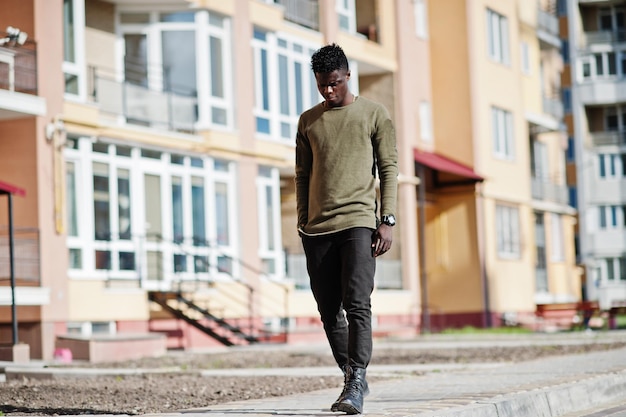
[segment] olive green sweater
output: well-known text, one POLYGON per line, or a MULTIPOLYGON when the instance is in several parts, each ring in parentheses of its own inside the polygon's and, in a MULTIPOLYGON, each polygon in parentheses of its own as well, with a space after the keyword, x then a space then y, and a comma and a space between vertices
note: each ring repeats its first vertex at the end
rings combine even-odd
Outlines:
POLYGON ((387 110, 381 105, 362 97, 357 97, 354 102, 343 107, 327 108, 321 103, 304 112, 300 117, 296 141, 296 155, 295 176, 297 205, 298 227, 302 233, 309 235, 325 234, 356 227, 377 228, 377 215, 395 214, 397 198, 397 153, 394 127, 387 110), (381 202, 380 213, 377 212, 376 171, 380 179, 381 202))

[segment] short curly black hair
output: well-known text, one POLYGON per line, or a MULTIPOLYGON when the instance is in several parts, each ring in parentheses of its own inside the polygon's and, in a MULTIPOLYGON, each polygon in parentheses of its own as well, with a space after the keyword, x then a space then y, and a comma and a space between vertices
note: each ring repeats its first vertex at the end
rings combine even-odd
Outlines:
POLYGON ((329 73, 338 70, 342 70, 349 71, 349 66, 347 58, 343 50, 339 45, 332 43, 319 49, 312 55, 311 62, 311 67, 314 73, 329 73))

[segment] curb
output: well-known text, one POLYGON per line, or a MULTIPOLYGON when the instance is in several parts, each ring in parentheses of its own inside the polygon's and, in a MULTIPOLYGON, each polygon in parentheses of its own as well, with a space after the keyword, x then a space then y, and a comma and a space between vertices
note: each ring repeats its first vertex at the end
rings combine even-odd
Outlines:
POLYGON ((616 373, 591 377, 581 381, 524 392, 508 394, 495 397, 490 400, 481 400, 473 404, 450 410, 416 414, 413 416, 428 417, 556 417, 576 412, 582 412, 598 406, 607 405, 622 400, 626 400, 626 371, 616 373))

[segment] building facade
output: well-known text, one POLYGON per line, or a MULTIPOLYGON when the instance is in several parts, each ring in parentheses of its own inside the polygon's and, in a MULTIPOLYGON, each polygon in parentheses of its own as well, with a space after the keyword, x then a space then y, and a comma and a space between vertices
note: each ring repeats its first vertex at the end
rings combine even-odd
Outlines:
MULTIPOLYGON (((17 290, 20 339, 30 344, 33 358, 51 358, 57 336, 163 332, 172 348, 195 348, 232 340, 232 329, 251 338, 298 342, 324 337, 309 286, 301 244, 295 228, 294 141, 298 114, 321 100, 309 64, 312 51, 332 41, 342 45, 350 60, 352 91, 385 104, 396 123, 400 169, 396 234, 392 250, 378 261, 373 307, 375 335, 409 335, 459 326, 495 326, 512 323, 532 325, 536 304, 579 300, 580 286, 574 256, 574 210, 567 204, 564 167, 566 139, 558 93, 563 64, 555 7, 551 2, 450 0, 445 2, 418 0, 305 0, 167 1, 79 0, 16 2, 12 13, 0 16, 0 24, 18 26, 37 42, 38 91, 25 94, 5 87, 0 93, 33 101, 24 111, 1 104, 12 116, 0 120, 0 180, 25 188, 26 198, 15 198, 17 232, 35 232, 38 268, 32 283, 20 275, 17 290)), ((17 242, 24 246, 33 239, 26 235, 17 242)), ((3 339, 10 322, 2 319, 3 339)), ((10 55, 20 47, 0 48, 10 55)))
POLYGON ((572 175, 575 180, 576 188, 573 197, 577 200, 579 215, 579 255, 586 272, 585 298, 598 302, 603 309, 623 306, 626 301, 626 244, 624 232, 626 221, 624 191, 626 176, 623 103, 626 99, 622 94, 624 82, 624 35, 626 6, 620 1, 562 1, 561 12, 567 25, 569 42, 568 46, 571 86, 563 100, 571 110, 572 118, 569 131, 572 148, 571 156, 576 168, 572 175))

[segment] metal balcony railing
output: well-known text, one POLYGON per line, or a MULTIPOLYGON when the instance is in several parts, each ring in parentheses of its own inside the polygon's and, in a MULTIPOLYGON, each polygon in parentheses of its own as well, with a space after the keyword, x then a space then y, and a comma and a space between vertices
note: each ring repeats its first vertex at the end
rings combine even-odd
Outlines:
POLYGON ((564 116, 564 107, 562 101, 558 98, 544 96, 542 99, 543 109, 544 113, 551 115, 558 120, 562 120, 564 116))
POLYGON ((28 41, 22 45, 8 46, 0 46, 0 89, 35 95, 37 95, 38 90, 37 85, 37 56, 36 45, 33 41, 28 41))
POLYGON ((557 184, 545 179, 534 177, 531 179, 532 197, 537 200, 549 201, 560 204, 568 204, 568 191, 566 186, 564 185, 557 184))
POLYGON ((195 124, 198 119, 198 100, 195 93, 179 91, 172 88, 151 88, 144 85, 126 80, 121 80, 112 73, 100 68, 90 68, 89 90, 92 100, 98 104, 101 112, 120 117, 124 119, 126 123, 140 125, 160 129, 190 133, 195 132, 195 124))
POLYGON ((589 132, 594 146, 615 145, 622 145, 626 144, 626 131, 599 131, 595 132, 589 132))
MULTIPOLYGON (((35 285, 39 285, 41 280, 40 267, 39 232, 37 229, 25 228, 14 228, 13 233, 13 250, 14 274, 16 281, 20 283, 25 282, 35 285)), ((10 277, 10 268, 9 231, 7 227, 0 227, 0 285, 9 285, 10 277)))
POLYGON ((285 19, 292 22, 315 30, 319 30, 319 6, 317 0, 274 0, 275 3, 284 7, 285 11, 285 19))
POLYGON ((585 32, 584 36, 583 41, 584 46, 590 46, 596 44, 606 44, 615 43, 626 42, 626 30, 616 30, 612 31, 601 31, 585 32))
POLYGON ((537 25, 538 23, 538 28, 544 30, 550 34, 558 36, 559 32, 559 24, 558 19, 554 13, 551 13, 540 8, 538 11, 538 18, 537 25))

